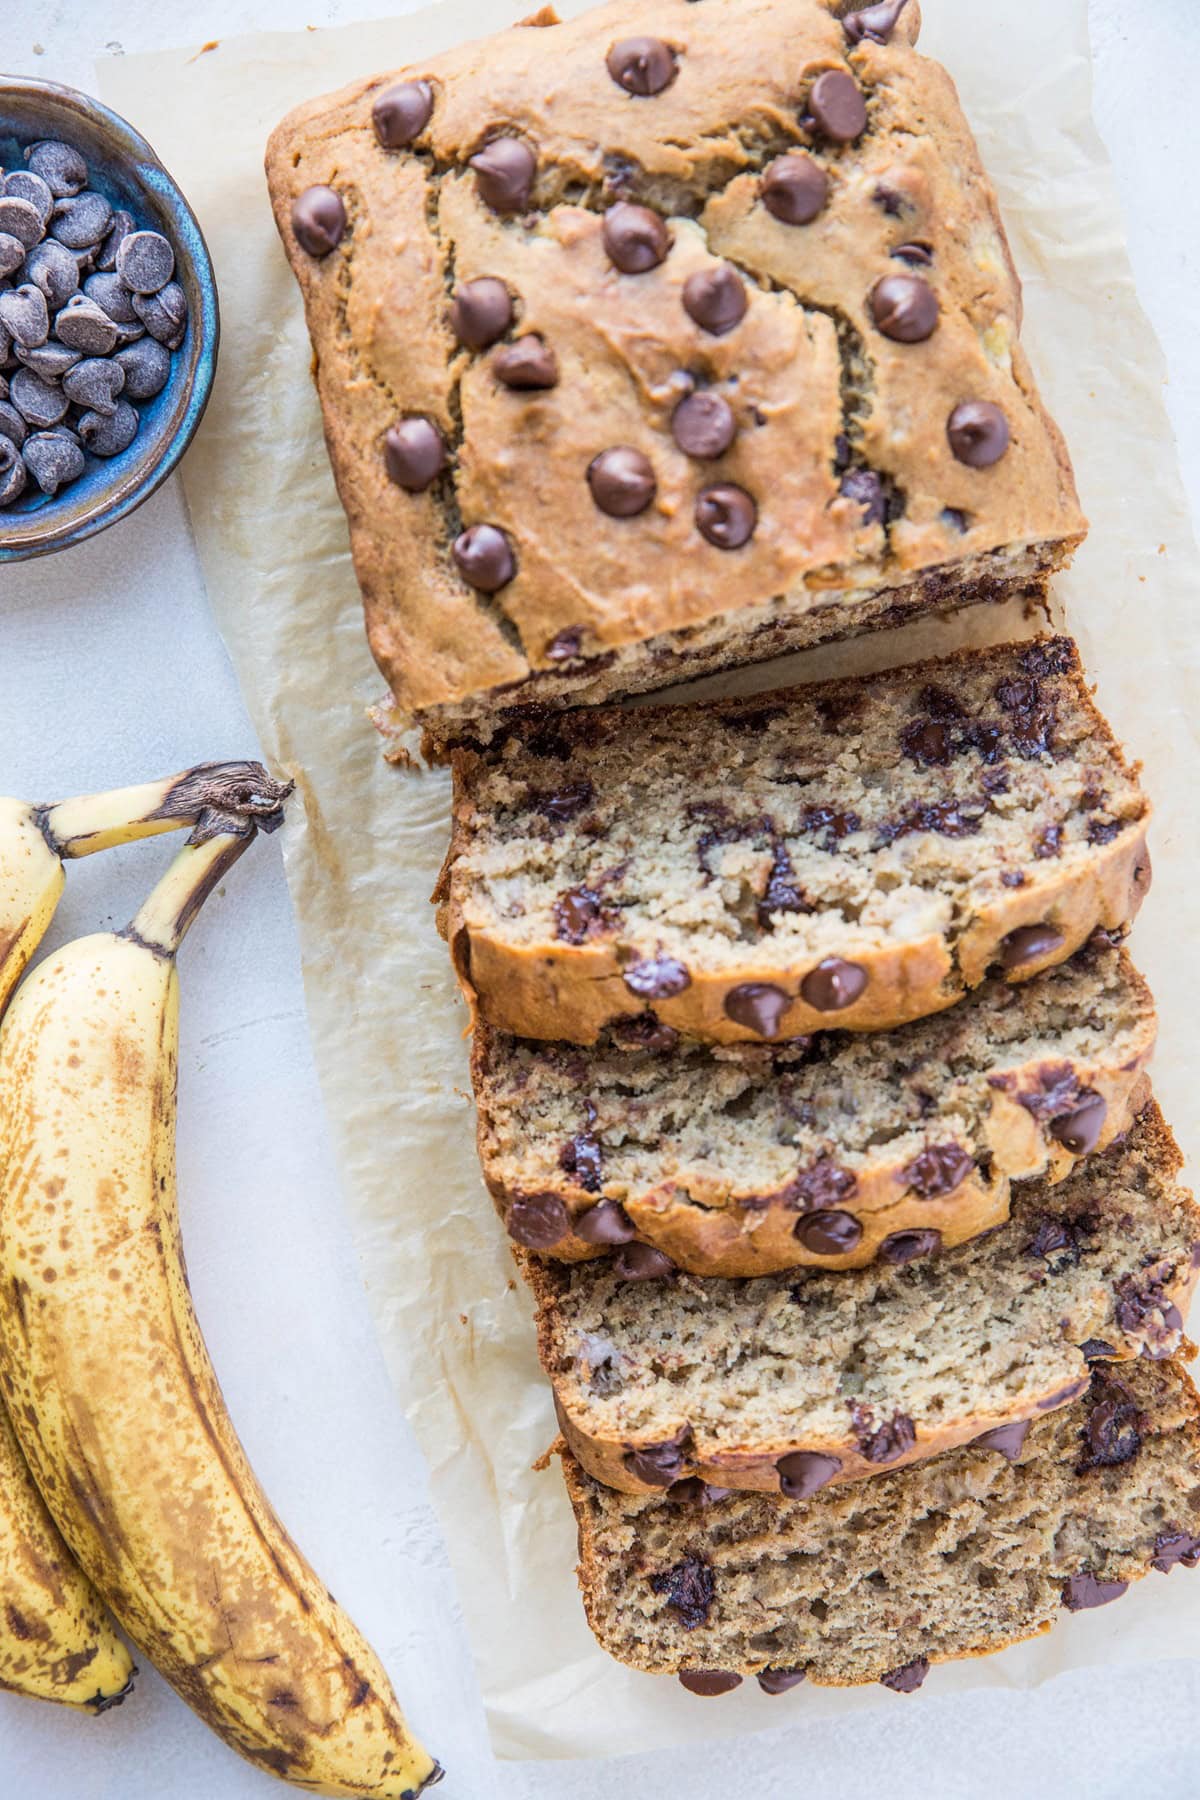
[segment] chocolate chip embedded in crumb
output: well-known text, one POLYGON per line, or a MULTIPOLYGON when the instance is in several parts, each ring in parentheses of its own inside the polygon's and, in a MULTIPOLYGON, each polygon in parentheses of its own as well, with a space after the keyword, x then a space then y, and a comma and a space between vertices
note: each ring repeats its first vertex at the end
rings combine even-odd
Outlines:
POLYGON ((858 1190, 857 1176, 850 1170, 841 1167, 827 1156, 823 1156, 796 1176, 785 1191, 785 1205, 801 1205, 807 1210, 823 1210, 836 1207, 850 1198, 858 1190))
POLYGON ((686 396, 675 409, 670 423, 676 444, 687 455, 703 460, 718 458, 728 451, 737 436, 738 426, 733 410, 723 397, 710 389, 703 389, 686 396))
POLYGON ((624 201, 612 205, 605 213, 602 230, 604 246, 609 259, 620 272, 628 274, 644 273, 661 264, 667 256, 671 241, 668 229, 663 219, 649 208, 624 201))
POLYGON ((577 1217, 574 1226, 575 1235, 591 1245, 611 1247, 631 1242, 636 1234, 634 1225, 622 1206, 616 1201, 604 1200, 577 1217))
POLYGON ((715 336, 724 336, 739 324, 747 312, 748 300, 746 283, 728 264, 696 271, 685 282, 682 297, 685 310, 698 326, 715 336))
POLYGON ((732 1490, 709 1483, 693 1476, 673 1483, 667 1493, 667 1499, 677 1504, 706 1506, 716 1504, 730 1496, 732 1490))
POLYGON ((582 627, 568 627, 558 633, 546 646, 545 655, 547 660, 553 662, 563 662, 573 660, 580 656, 582 648, 582 627))
POLYGON ((825 1486, 840 1472, 842 1465, 839 1458, 818 1452, 798 1451, 789 1453, 777 1461, 776 1466, 782 1494, 789 1499, 806 1499, 825 1486))
POLYGON ((846 15, 843 19, 843 29, 848 42, 855 46, 865 40, 881 45, 887 44, 908 0, 878 0, 878 3, 846 15))
POLYGON ((760 190, 763 203, 769 213, 780 222, 794 226, 806 225, 818 216, 828 202, 829 182, 826 173, 814 159, 803 152, 793 151, 781 156, 768 166, 761 179, 760 190))
POLYGON ((825 1256, 841 1256, 849 1253, 856 1248, 862 1237, 862 1225, 854 1215, 841 1210, 822 1210, 803 1216, 794 1227, 794 1236, 811 1254, 825 1256))
POLYGON ((798 1667, 793 1668, 768 1668, 758 1672, 756 1679, 761 1690, 768 1695, 776 1696, 788 1691, 803 1682, 806 1676, 806 1669, 798 1667))
POLYGON ((492 358, 491 367, 498 380, 511 389, 519 391, 552 389, 559 382, 559 369, 556 354, 540 335, 531 333, 499 349, 492 358))
POLYGON ((623 1467, 636 1479, 648 1486, 666 1488, 672 1485, 679 1477, 685 1461, 685 1453, 691 1442, 691 1427, 685 1427, 671 1439, 630 1449, 623 1456, 623 1467))
POLYGON ((658 94, 672 83, 679 69, 670 46, 658 38, 643 36, 620 40, 612 45, 606 57, 606 65, 611 78, 629 94, 638 97, 648 97, 658 94))
POLYGON ((479 524, 470 527, 455 540, 453 547, 454 560, 467 583, 478 591, 489 594, 497 592, 514 578, 516 571, 515 559, 506 534, 499 528, 489 524, 479 524))
POLYGON ((889 253, 891 258, 905 262, 911 266, 931 266, 934 259, 932 247, 928 244, 914 241, 895 246, 889 253))
POLYGON ((652 1011, 632 1017, 623 1016, 613 1020, 609 1028, 613 1041, 624 1051, 642 1050, 652 1053, 668 1053, 675 1050, 680 1040, 680 1034, 675 1028, 660 1021, 652 1011))
POLYGON ((426 490, 446 467, 447 455, 444 439, 436 424, 426 416, 405 418, 387 430, 384 441, 384 462, 389 479, 407 492, 418 493, 426 490))
POLYGON ((1072 1612, 1090 1609, 1104 1605, 1121 1597, 1127 1590, 1129 1584, 1126 1580, 1104 1581, 1087 1570, 1070 1577, 1065 1583, 1062 1592, 1062 1605, 1072 1612))
POLYGON ((306 190, 292 203, 291 220, 293 232, 302 249, 315 258, 322 258, 330 254, 341 242, 346 229, 347 219, 343 200, 330 186, 314 185, 306 190))
POLYGON ((868 1415, 856 1412, 853 1423, 856 1440, 864 1457, 872 1463, 885 1464, 897 1460, 916 1444, 916 1432, 912 1418, 897 1412, 891 1420, 872 1428, 868 1415))
POLYGON ((679 994, 691 985, 691 976, 686 967, 676 959, 666 956, 659 956, 639 961, 623 969, 623 980, 630 992, 643 999, 663 999, 679 994))
POLYGON ((957 460, 968 466, 979 469, 990 467, 1002 458, 1009 447, 1010 431, 1005 415, 999 407, 989 402, 972 401, 959 404, 950 415, 947 424, 947 433, 952 451, 957 460))
POLYGON ((1155 1569, 1165 1573, 1178 1564, 1194 1569, 1200 1561, 1200 1537, 1179 1529, 1174 1529, 1158 1535, 1155 1541, 1152 1565, 1155 1569))
POLYGON ((657 483, 652 464, 644 453, 632 446, 616 446, 602 452, 594 458, 587 471, 588 484, 595 504, 606 515, 617 518, 635 517, 646 511, 655 499, 657 483))
POLYGON ((917 1691, 923 1684, 928 1674, 930 1665, 926 1657, 920 1656, 884 1675, 880 1679, 880 1684, 897 1693, 906 1694, 917 1691))
POLYGON ((599 930, 608 927, 609 919, 599 894, 585 887, 579 887, 562 893, 555 901, 553 907, 557 938, 573 945, 579 945, 599 930))
POLYGON ((1182 1317, 1178 1308, 1169 1298, 1161 1281, 1149 1276, 1138 1277, 1130 1274, 1120 1278, 1115 1287, 1117 1298, 1115 1317, 1119 1328, 1131 1337, 1142 1337, 1141 1355, 1153 1360, 1160 1360, 1175 1354, 1182 1329, 1182 1317))
POLYGON ((802 999, 816 1011, 827 1012, 843 1010, 851 1005, 862 995, 868 984, 867 972, 861 966, 840 958, 832 957, 825 959, 802 980, 800 991, 802 999))
POLYGON ((498 278, 485 276, 460 285, 455 291, 450 308, 450 322, 459 342, 470 349, 479 350, 489 346, 505 334, 513 321, 513 301, 508 289, 498 278))
POLYGON ((723 550, 735 550, 745 545, 753 535, 757 522, 757 507, 753 498, 741 487, 731 483, 723 483, 704 490, 697 499, 695 513, 696 526, 708 542, 723 550))
POLYGON ((433 109, 433 93, 429 82, 420 80, 395 84, 379 95, 372 108, 372 121, 379 144, 386 149, 404 148, 415 142, 427 125, 433 109))
POLYGON ((550 1192, 525 1196, 515 1200, 509 1206, 505 1222, 509 1235, 517 1242, 532 1249, 547 1249, 560 1242, 570 1231, 570 1219, 566 1206, 559 1197, 550 1192))
POLYGON ((887 514, 887 502, 883 482, 877 472, 867 469, 855 468, 847 471, 840 481, 839 491, 842 496, 857 503, 862 510, 861 524, 866 525, 885 523, 887 514))
POLYGON ((962 1146, 952 1141, 939 1144, 928 1145, 900 1171, 901 1179, 923 1200, 932 1200, 953 1192, 975 1168, 974 1159, 962 1146))
POLYGON ((676 1614, 685 1630, 693 1630, 706 1623, 715 1597, 716 1587, 712 1565, 702 1558, 691 1553, 669 1569, 650 1578, 650 1586, 655 1593, 665 1595, 668 1607, 676 1614))
POLYGON ((674 1276, 677 1271, 674 1261, 663 1252, 651 1246, 636 1242, 630 1242, 618 1249, 611 1262, 612 1271, 622 1280, 633 1282, 645 1280, 661 1280, 674 1276))
POLYGON ((1144 1416, 1124 1384, 1114 1378, 1096 1377, 1093 1384, 1093 1395, 1080 1436, 1084 1450, 1075 1472, 1081 1475, 1098 1468, 1123 1466, 1136 1458, 1142 1446, 1141 1430, 1145 1422, 1144 1416))
POLYGON ((971 1447, 995 1451, 1010 1462, 1015 1462, 1019 1456, 1029 1429, 1029 1421, 1021 1420, 992 1428, 971 1441, 971 1447))
POLYGON ((916 276, 896 274, 887 276, 877 282, 870 296, 871 316, 878 330, 885 336, 895 341, 911 344, 927 340, 938 326, 939 306, 935 293, 926 281, 916 276))
POLYGON ((814 128, 819 134, 835 143, 849 143, 858 138, 867 127, 867 109, 861 89, 850 75, 841 70, 829 70, 820 75, 813 84, 808 97, 808 114, 814 128))
POLYGON ((890 1234, 881 1241, 878 1253, 879 1259, 887 1263, 899 1266, 939 1252, 942 1242, 942 1233, 935 1228, 905 1230, 890 1234))
POLYGON ((1082 1090, 1079 1103, 1073 1110, 1054 1119, 1049 1126, 1050 1135, 1075 1155, 1086 1155, 1095 1148, 1102 1131, 1107 1111, 1106 1101, 1100 1093, 1090 1090, 1082 1090))
POLYGON ((592 805, 594 798, 594 790, 590 781, 582 780, 567 787, 547 792, 530 792, 528 799, 530 804, 545 817, 556 823, 565 823, 577 817, 592 805))
POLYGON ((998 948, 998 959, 1004 969, 1013 970, 1034 962, 1062 947, 1065 940, 1062 932, 1049 923, 1044 922, 1016 928, 1002 939, 998 948))
POLYGON ((503 215, 521 212, 529 205, 537 168, 537 160, 532 148, 520 139, 509 136, 495 139, 469 159, 470 167, 475 171, 478 190, 485 203, 493 212, 503 215))
POLYGON ((1079 1346, 1081 1353, 1090 1365, 1102 1360, 1115 1358, 1117 1354, 1115 1347, 1106 1341, 1096 1338, 1089 1338, 1079 1346))
POLYGON ((732 1691, 742 1684, 743 1677, 738 1673, 710 1670, 691 1670, 678 1673, 678 1681, 688 1691, 700 1697, 716 1697, 732 1691))
POLYGON ((790 996, 783 990, 771 983, 743 983, 729 990, 724 999, 723 1010, 728 1018, 763 1038, 772 1039, 778 1035, 783 1017, 791 1003, 790 996))

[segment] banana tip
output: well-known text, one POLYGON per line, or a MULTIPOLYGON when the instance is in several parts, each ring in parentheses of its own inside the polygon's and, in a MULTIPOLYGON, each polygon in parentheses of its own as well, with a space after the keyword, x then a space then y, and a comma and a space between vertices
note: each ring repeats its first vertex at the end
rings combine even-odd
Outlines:
POLYGON ((135 1666, 123 1687, 115 1693, 106 1694, 99 1691, 86 1703, 97 1716, 121 1705, 133 1692, 138 1671, 135 1666))

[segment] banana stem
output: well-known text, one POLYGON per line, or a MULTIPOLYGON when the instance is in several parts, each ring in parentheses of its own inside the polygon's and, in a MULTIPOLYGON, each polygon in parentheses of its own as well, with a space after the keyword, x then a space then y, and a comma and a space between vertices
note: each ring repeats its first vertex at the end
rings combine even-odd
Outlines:
POLYGON ((64 859, 78 858, 125 843, 178 829, 181 824, 195 823, 205 811, 220 817, 221 823, 250 819, 265 831, 274 830, 282 821, 282 802, 291 791, 291 784, 278 783, 255 761, 210 762, 158 781, 103 793, 76 797, 34 810, 35 816, 51 847, 64 859))
POLYGON ((173 957, 206 899, 249 846, 256 834, 253 822, 239 830, 223 831, 188 840, 123 934, 163 956, 173 957))

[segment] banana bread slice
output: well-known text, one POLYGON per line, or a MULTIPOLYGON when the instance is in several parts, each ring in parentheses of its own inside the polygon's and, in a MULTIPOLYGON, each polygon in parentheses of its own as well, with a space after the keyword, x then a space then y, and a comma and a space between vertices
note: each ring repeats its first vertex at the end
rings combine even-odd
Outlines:
POLYGON ((454 836, 435 897, 463 987, 486 1022, 521 1036, 591 1043, 612 1021, 650 1014, 687 1035, 718 1042, 780 1040, 835 1026, 852 1030, 886 1029, 947 1007, 997 967, 1015 981, 1065 959, 1099 926, 1119 930, 1134 916, 1148 882, 1146 800, 1089 694, 1074 644, 1062 638, 982 649, 867 677, 716 704, 567 713, 534 732, 455 752, 454 836))
MULTIPOLYGON (((1153 1101, 1123 1143, 1084 1161, 1058 1186, 1036 1179, 1017 1190, 1009 1222, 954 1250, 850 1271, 797 1270, 738 1282, 662 1273, 654 1251, 627 1245, 608 1262, 560 1263, 516 1252, 538 1300, 539 1353, 554 1387, 561 1427, 571 1450, 595 1478, 628 1492, 648 1491, 694 1475, 717 1485, 799 1495, 917 1461, 1077 1399, 1091 1355, 1117 1360, 1177 1355, 1200 1256, 1200 1209, 1177 1182, 1180 1154, 1153 1101)), ((835 1230, 837 1214, 808 1214, 816 1231, 835 1230)))
POLYGON ((716 1498, 693 1483, 665 1499, 618 1494, 594 1482, 568 1454, 563 1466, 579 1529, 579 1579, 589 1623, 603 1648, 622 1662, 649 1673, 678 1673, 693 1693, 721 1694, 752 1673, 767 1694, 779 1694, 805 1678, 825 1686, 880 1681, 902 1693, 920 1686, 930 1663, 989 1653, 1049 1629, 1061 1606, 1073 1611, 1110 1602, 1152 1569, 1164 1572, 1200 1561, 1200 1402, 1186 1373, 1174 1361, 1095 1368, 1088 1391, 1073 1404, 1032 1422, 1023 1440, 962 1448, 910 1470, 794 1503, 746 1493, 716 1498))
POLYGON ((1152 998, 1127 957, 1100 932, 1075 958, 1017 986, 991 980, 955 1008, 879 1036, 831 1032, 777 1046, 694 1045, 653 1019, 611 1029, 594 1048, 521 1039, 477 1025, 472 1056, 480 1158, 487 1183, 513 1240, 567 1262, 598 1256, 623 1242, 651 1246, 692 1274, 748 1277, 804 1264, 838 1269, 907 1258, 928 1244, 951 1247, 1004 1220, 1011 1178, 1065 1176, 1078 1159, 1125 1132, 1148 1095, 1145 1068, 1156 1036, 1152 998), (838 1231, 813 1231, 812 1214, 835 1209, 838 1231))

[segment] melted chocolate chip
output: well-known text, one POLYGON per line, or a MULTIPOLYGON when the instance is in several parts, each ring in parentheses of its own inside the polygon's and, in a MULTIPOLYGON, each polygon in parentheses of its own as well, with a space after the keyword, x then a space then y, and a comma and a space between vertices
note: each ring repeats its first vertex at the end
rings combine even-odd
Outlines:
POLYGON ((583 886, 565 892, 556 899, 553 908, 557 938, 573 945, 580 945, 589 937, 609 928, 613 922, 598 893, 583 886))
POLYGON ((523 1196, 513 1201, 507 1212, 506 1225, 509 1235, 517 1242, 529 1248, 546 1249, 560 1242, 570 1231, 569 1215, 563 1201, 552 1193, 543 1193, 523 1196))
POLYGON ((838 1210, 822 1210, 803 1216, 794 1227, 794 1235, 811 1254, 826 1256, 838 1256, 847 1254, 855 1249, 862 1236, 862 1223, 852 1214, 838 1210))
POLYGON ((429 82, 412 81, 397 84, 384 91, 375 101, 372 111, 373 124, 379 144, 386 149, 404 148, 415 142, 429 121, 433 106, 433 94, 429 82))
POLYGON ((882 479, 874 470, 861 468, 850 469, 842 478, 838 489, 841 495, 859 504, 862 510, 862 521, 863 525, 884 523, 887 515, 887 499, 882 479))
POLYGON ((1096 1338, 1088 1338, 1079 1347, 1089 1365, 1116 1356, 1116 1350, 1114 1346, 1106 1341, 1096 1338))
POLYGON ((685 454, 701 460, 712 460, 726 453, 736 438, 738 429, 736 418, 727 400, 710 389, 701 389, 685 397, 674 410, 671 421, 672 433, 677 445, 685 454))
POLYGON ((878 3, 846 15, 843 20, 843 28, 848 42, 853 46, 865 40, 882 45, 888 42, 908 0, 878 0, 878 3))
POLYGON ((1089 844, 1104 846, 1114 840, 1122 828, 1121 821, 1092 818, 1088 824, 1087 836, 1089 844))
POLYGON ((650 1586, 655 1593, 665 1595, 668 1607, 676 1613, 685 1630, 693 1630, 706 1623, 715 1597, 715 1579, 711 1565, 700 1557, 690 1554, 669 1569, 651 1577, 650 1586))
POLYGON ((505 283, 494 277, 481 277, 459 286, 454 293, 450 310, 450 322, 459 342, 476 351, 487 347, 504 335, 513 321, 513 302, 505 283))
POLYGON ((1084 1571, 1069 1578, 1064 1585, 1062 1595, 1062 1604, 1072 1612, 1099 1607, 1117 1599, 1125 1593, 1129 1584, 1125 1580, 1105 1581, 1088 1571, 1084 1571))
POLYGON ((857 964, 835 957, 825 959, 806 975, 801 984, 800 993, 806 1004, 820 1012, 840 1011, 850 1006, 862 995, 868 984, 867 972, 857 964))
POLYGON ((836 1457, 816 1452, 796 1451, 781 1457, 776 1464, 782 1494, 789 1499, 806 1499, 829 1483, 841 1471, 841 1461, 836 1457))
POLYGON ((760 186, 762 201, 768 212, 779 221, 792 226, 807 225, 820 214, 827 202, 829 187, 828 177, 817 161, 803 152, 793 151, 779 157, 764 171, 760 186))
POLYGON ((1010 970, 1019 968, 1039 960, 1062 946, 1065 940, 1062 932, 1048 922, 1019 927, 1005 936, 998 947, 1001 966, 1010 970))
POLYGON ((786 847, 780 843, 774 845, 772 865, 762 897, 758 901, 756 910, 759 923, 764 930, 772 929, 774 915, 785 912, 806 912, 810 909, 801 890, 795 885, 793 866, 786 847))
POLYGON ((803 1668, 767 1668, 757 1673, 756 1679, 761 1690, 768 1695, 776 1696, 788 1691, 804 1681, 806 1672, 803 1668))
MULTIPOLYGON (((861 829, 861 820, 857 814, 839 812, 827 807, 805 807, 800 823, 803 830, 817 837, 817 847, 830 854, 835 852, 839 841, 861 829)), ((824 729, 829 732, 832 728, 822 713, 824 729)))
POLYGON ((700 534, 710 543, 723 550, 736 550, 745 545, 753 535, 757 522, 757 507, 755 501, 743 488, 732 483, 721 483, 704 490, 696 500, 695 521, 700 534))
POLYGON ((900 260, 912 266, 931 266, 934 260, 932 247, 928 244, 914 241, 901 244, 893 248, 889 253, 893 259, 900 260))
POLYGON ((613 1021, 609 1027, 613 1040, 624 1050, 642 1050, 653 1053, 666 1053, 676 1050, 680 1035, 675 1028, 660 1021, 652 1011, 632 1017, 622 1017, 613 1021))
POLYGON ((672 1484, 667 1494, 667 1499, 680 1504, 705 1506, 715 1504, 729 1497, 732 1490, 711 1484, 695 1476, 685 1478, 672 1484))
POLYGON ((601 1146, 597 1138, 589 1132, 580 1132, 563 1145, 559 1153, 559 1164, 564 1172, 574 1175, 579 1185, 586 1191, 593 1193, 599 1192, 602 1184, 602 1155, 601 1146))
POLYGON ((660 1250, 637 1242, 631 1242, 619 1248, 611 1263, 612 1271, 621 1279, 627 1281, 658 1280, 673 1276, 676 1272, 676 1266, 670 1257, 660 1250))
POLYGON ((897 1412, 892 1419, 872 1429, 869 1413, 856 1412, 853 1418, 854 1434, 864 1457, 873 1464, 887 1464, 903 1456, 916 1442, 915 1423, 906 1415, 897 1412))
POLYGON ((1035 641, 1022 651, 1020 658, 1021 667, 1028 673, 1039 676, 1064 673, 1074 665, 1074 649, 1068 640, 1059 638, 1035 641))
POLYGON ((850 75, 841 70, 830 70, 821 74, 811 86, 808 101, 808 115, 815 130, 822 136, 835 143, 849 143, 859 137, 867 126, 867 111, 862 91, 850 75))
POLYGON ((1194 1569, 1200 1561, 1200 1537, 1178 1529, 1158 1534, 1155 1542, 1152 1566, 1161 1572, 1167 1572, 1178 1564, 1194 1569))
POLYGON ((574 1227, 576 1236, 593 1245, 611 1247, 631 1242, 635 1236, 635 1227, 622 1206, 616 1201, 607 1200, 600 1202, 578 1217, 574 1227))
POLYGON ((582 627, 568 627, 557 634, 546 646, 545 655, 548 661, 557 662, 573 660, 581 655, 582 643, 582 627))
POLYGON ((625 39, 613 44, 606 57, 606 65, 611 78, 630 95, 644 97, 657 95, 672 83, 678 71, 674 55, 670 47, 660 39, 644 36, 625 39))
POLYGON ((822 1157, 796 1176, 786 1191, 786 1204, 802 1206, 806 1211, 821 1210, 837 1207, 857 1192, 857 1176, 852 1171, 840 1167, 828 1157, 822 1157))
POLYGON ((896 274, 885 277, 876 283, 870 297, 871 315, 878 330, 885 336, 895 341, 912 344, 927 340, 937 327, 939 316, 939 301, 930 285, 918 276, 896 274))
POLYGON ((901 752, 919 767, 943 767, 949 764, 956 747, 948 725, 938 720, 917 718, 903 727, 900 734, 901 752))
POLYGON ((1053 1120, 1049 1128, 1051 1135, 1073 1154, 1082 1156, 1091 1152, 1099 1140, 1106 1116, 1107 1106, 1103 1095, 1091 1090, 1081 1090, 1077 1107, 1053 1120))
POLYGON ((909 1229, 890 1234, 882 1241, 878 1253, 880 1260, 895 1265, 903 1265, 938 1252, 941 1248, 942 1233, 935 1229, 909 1229))
POLYGON ((624 969, 623 976, 626 987, 640 999, 663 999, 679 994, 691 985, 691 975, 682 962, 668 956, 658 956, 637 962, 624 969))
POLYGON ((1082 1475, 1097 1468, 1121 1466, 1135 1459, 1142 1446, 1141 1429, 1145 1422, 1144 1417, 1127 1388, 1113 1376, 1097 1376, 1093 1378, 1092 1399, 1080 1436, 1084 1450, 1075 1472, 1082 1475))
POLYGON ((384 440, 384 463, 389 478, 406 492, 417 493, 426 490, 446 467, 447 457, 445 442, 436 424, 428 417, 410 417, 402 420, 388 430, 384 440))
POLYGON ((678 1673, 678 1681, 688 1691, 700 1697, 716 1697, 732 1691, 742 1684, 743 1677, 738 1673, 710 1670, 691 1670, 678 1673))
POLYGON ((629 446, 617 446, 601 452, 590 464, 587 473, 588 484, 596 506, 609 517, 630 518, 644 513, 654 500, 657 490, 656 478, 650 461, 641 451, 629 446))
POLYGON ((995 1427, 983 1433, 971 1442, 975 1448, 995 1451, 1010 1462, 1015 1462, 1019 1456, 1029 1429, 1029 1421, 1021 1420, 995 1427))
POLYGON ((626 1452, 623 1457, 623 1465, 629 1474, 647 1486, 666 1488, 679 1478, 691 1439, 690 1427, 686 1427, 670 1439, 659 1443, 644 1445, 626 1452))
POLYGON ((695 323, 713 335, 722 336, 734 329, 745 315, 748 304, 746 284, 733 268, 726 264, 694 272, 685 282, 682 298, 685 310, 695 323))
POLYGON ((331 253, 343 239, 347 222, 345 208, 340 196, 329 186, 315 185, 304 191, 293 203, 291 218, 293 232, 302 249, 315 258, 321 258, 331 253))
POLYGON ((478 591, 490 594, 498 591, 510 582, 516 574, 516 563, 508 538, 500 528, 490 524, 477 524, 464 531, 453 543, 453 555, 460 572, 467 583, 478 591))
POLYGON ((1142 1338, 1142 1355, 1156 1361, 1174 1355, 1182 1327, 1180 1309, 1169 1299, 1161 1280, 1129 1274, 1123 1277, 1114 1285, 1118 1299, 1115 1315, 1118 1327, 1130 1336, 1142 1338))
POLYGON ((561 790, 543 793, 530 792, 527 802, 544 816, 556 823, 568 822, 590 807, 594 799, 594 791, 590 782, 584 780, 561 790))
POLYGON ((1002 458, 1009 447, 1010 431, 1004 414, 999 407, 990 402, 971 401, 960 403, 949 416, 946 429, 951 449, 956 459, 967 466, 980 469, 992 466, 1002 458))
POLYGON ((771 1039, 778 1035, 783 1017, 791 1002, 785 991, 769 983, 745 983, 734 987, 725 996, 723 1007, 728 1019, 764 1038, 771 1039))
POLYGON ((1043 859, 1055 858, 1061 855, 1063 827, 1058 822, 1042 827, 1034 842, 1034 858, 1043 859))
POLYGON ((498 350, 492 360, 492 369, 498 380, 511 389, 519 391, 546 390, 555 387, 559 380, 558 362, 554 352, 539 335, 531 333, 498 350))
POLYGON ((641 274, 663 263, 670 248, 670 235, 663 219, 649 208, 623 201, 615 204, 605 212, 603 226, 603 241, 608 258, 618 270, 627 274, 641 274))
POLYGON ((488 144, 468 161, 476 174, 478 191, 487 206, 497 214, 506 215, 526 210, 531 197, 537 168, 537 160, 532 148, 521 140, 513 137, 500 137, 488 144))
POLYGON ((953 1192, 975 1168, 974 1160, 964 1148, 955 1142, 948 1141, 940 1144, 928 1145, 900 1171, 901 1177, 921 1200, 932 1200, 953 1192))
POLYGON ((917 1691, 923 1684, 929 1671, 929 1660, 922 1655, 880 1677, 880 1684, 897 1693, 906 1694, 917 1691))

